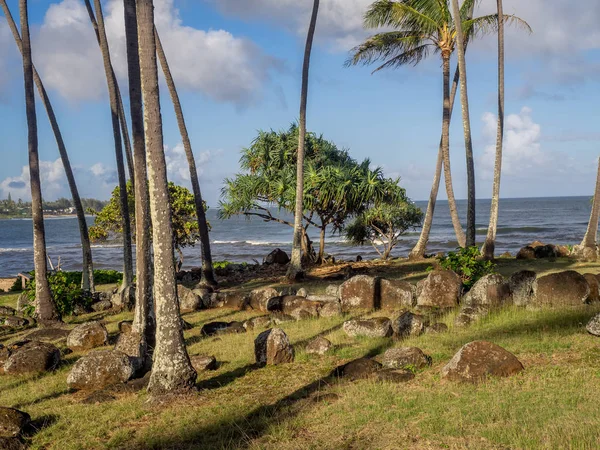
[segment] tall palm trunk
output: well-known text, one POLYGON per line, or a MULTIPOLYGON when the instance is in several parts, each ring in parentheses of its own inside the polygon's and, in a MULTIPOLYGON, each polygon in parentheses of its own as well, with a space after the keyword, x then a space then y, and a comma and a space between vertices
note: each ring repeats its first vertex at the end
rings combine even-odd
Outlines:
POLYGON ((500 189, 504 127, 505 87, 504 46, 504 24, 503 5, 502 0, 497 0, 498 26, 498 113, 497 136, 493 187, 491 203, 490 218, 486 239, 482 251, 484 258, 492 260, 494 257, 496 236, 498 221, 500 189))
POLYGON ((442 55, 443 69, 443 112, 442 135, 442 154, 445 184, 451 218, 459 246, 464 247, 466 240, 458 214, 453 188, 449 151, 450 143, 449 139, 451 112, 450 87, 450 52, 447 52, 442 55))
POLYGON ((597 242, 597 238, 600 210, 600 158, 598 164, 598 169, 595 189, 590 217, 585 235, 580 245, 581 247, 586 248, 593 249, 595 254, 597 242))
POLYGON ((191 364, 184 342, 175 277, 175 265, 171 211, 169 199, 166 164, 163 145, 163 135, 159 93, 158 70, 154 29, 154 11, 153 0, 137 0, 137 9, 139 50, 144 108, 146 148, 150 190, 150 203, 153 228, 154 263, 154 298, 156 318, 156 343, 153 359, 153 368, 148 387, 149 392, 158 394, 162 393, 188 390, 194 388, 197 375, 191 364))
MULTIPOLYGON (((435 172, 427 208, 421 232, 419 239, 409 255, 410 258, 421 258, 424 256, 427 244, 429 240, 433 218, 440 182, 443 163, 443 138, 441 138, 438 153, 435 172)), ((451 121, 454 103, 458 86, 459 78, 459 71, 457 67, 455 74, 451 90, 449 112, 451 121)))
POLYGON ((303 198, 304 190, 304 161, 306 129, 306 115, 307 103, 310 60, 318 13, 319 5, 319 0, 314 0, 313 9, 306 42, 303 65, 301 97, 299 125, 299 140, 297 156, 297 179, 294 230, 292 252, 291 259, 287 274, 288 279, 295 280, 303 275, 302 262, 302 253, 301 249, 302 243, 303 198))
POLYGON ((36 317, 42 325, 48 325, 59 321, 60 317, 53 301, 47 277, 46 249, 39 164, 37 126, 35 98, 29 28, 27 0, 20 0, 19 4, 22 35, 22 48, 26 112, 28 131, 28 145, 32 210, 34 262, 36 285, 36 317))
POLYGON ((469 110, 465 53, 464 45, 465 39, 462 29, 462 22, 459 9, 458 0, 452 0, 453 15, 455 20, 458 60, 458 64, 460 72, 460 81, 461 103, 466 154, 467 172, 467 188, 468 196, 466 246, 470 247, 475 245, 476 222, 475 209, 475 178, 472 139, 471 132, 469 110))
POLYGON ((120 205, 122 217, 123 239, 123 252, 124 264, 123 281, 121 287, 121 292, 127 292, 132 283, 133 277, 133 267, 130 222, 127 191, 120 126, 119 100, 117 92, 116 80, 112 66, 107 38, 104 23, 104 19, 100 0, 94 0, 94 4, 96 11, 95 17, 89 1, 85 0, 86 5, 92 24, 97 32, 97 36, 102 54, 109 95, 115 152, 120 192, 120 205))
POLYGON ((213 268, 208 225, 204 208, 204 204, 199 183, 196 164, 180 101, 165 53, 157 31, 155 29, 155 36, 158 58, 162 67, 167 85, 174 108, 182 140, 188 163, 190 174, 190 178, 194 195, 196 212, 198 221, 202 258, 202 282, 211 286, 217 286, 217 282, 214 275, 213 268))
POLYGON ((126 39, 131 120, 133 140, 133 155, 135 176, 134 180, 135 200, 136 246, 136 285, 133 330, 139 336, 140 344, 137 349, 137 354, 130 356, 144 356, 148 344, 154 346, 154 333, 152 304, 151 279, 152 268, 151 253, 149 192, 148 188, 142 94, 138 41, 136 9, 136 0, 124 0, 125 35, 126 39))
MULTIPOLYGON (((90 292, 94 292, 95 288, 94 283, 92 254, 87 224, 84 211, 79 194, 64 141, 51 103, 41 79, 35 67, 36 66, 32 66, 33 76, 34 81, 47 113, 56 141, 67 179, 78 221, 80 236, 82 247, 82 290, 90 292)), ((5 0, 0 0, 0 4, 20 52, 23 52, 21 37, 15 23, 11 13, 5 0)))

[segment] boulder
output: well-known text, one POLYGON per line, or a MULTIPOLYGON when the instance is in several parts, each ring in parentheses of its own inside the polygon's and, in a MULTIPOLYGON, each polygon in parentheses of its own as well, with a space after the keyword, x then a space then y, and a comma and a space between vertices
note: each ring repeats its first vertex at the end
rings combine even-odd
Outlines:
POLYGON ((135 369, 130 359, 125 353, 115 350, 108 350, 100 351, 96 350, 91 352, 77 361, 73 367, 67 378, 67 384, 69 388, 77 390, 99 390, 111 385, 125 383, 133 376, 135 369))
POLYGON ((376 377, 377 381, 383 382, 398 383, 402 383, 407 382, 415 378, 415 374, 411 370, 405 369, 384 369, 376 372, 376 377))
POLYGON ((225 308, 241 310, 246 308, 249 303, 250 299, 249 295, 246 293, 238 291, 230 291, 226 292, 221 292, 217 293, 216 303, 216 307, 221 308, 225 308))
POLYGON ((243 322, 243 325, 246 330, 249 330, 261 328, 263 329, 269 327, 271 322, 270 316, 258 316, 260 317, 255 317, 247 320, 243 322))
POLYGON ((303 297, 295 296, 286 296, 281 298, 278 309, 272 309, 269 311, 279 311, 298 319, 296 320, 311 318, 315 318, 319 316, 319 311, 323 305, 323 302, 313 301, 303 297))
POLYGON ((135 285, 131 285, 123 289, 119 288, 110 298, 111 307, 99 306, 97 307, 99 308, 101 307, 105 309, 95 309, 93 304, 91 308, 95 311, 102 311, 110 309, 114 306, 119 308, 132 309, 135 304, 135 285))
POLYGON ((281 312, 275 312, 270 315, 271 324, 275 325, 279 325, 286 322, 296 321, 297 320, 293 317, 289 315, 285 314, 281 312))
POLYGON ((26 413, 13 408, 3 407, 0 406, 0 438, 12 438, 20 436, 25 428, 31 421, 30 415, 26 413))
POLYGON ((331 284, 332 285, 328 285, 325 292, 327 296, 334 297, 334 298, 339 299, 339 293, 340 287, 339 285, 331 284))
POLYGON ((378 307, 379 299, 379 279, 365 275, 356 275, 346 281, 340 286, 339 291, 340 298, 343 311, 349 311, 355 309, 364 309, 371 310, 378 307))
POLYGON ((590 293, 588 298, 587 303, 596 303, 600 301, 600 286, 598 278, 595 274, 587 273, 583 275, 588 283, 590 288, 590 293))
POLYGON ((127 320, 123 321, 118 322, 118 329, 120 333, 125 334, 131 332, 133 324, 133 321, 127 320))
POLYGON ((528 306, 533 300, 537 276, 535 272, 527 270, 523 270, 512 274, 508 280, 509 288, 512 294, 513 303, 517 306, 528 306))
POLYGON ((413 313, 409 311, 403 311, 396 318, 392 320, 392 326, 394 334, 400 337, 417 336, 423 333, 428 324, 428 320, 425 316, 413 313))
POLYGON ((188 313, 197 311, 202 309, 203 305, 202 298, 190 289, 178 283, 177 288, 177 295, 179 300, 180 310, 181 313, 188 313))
POLYGON ((556 258, 558 255, 558 253, 555 246, 551 244, 546 244, 548 245, 542 245, 535 247, 534 246, 534 250, 535 258, 539 259, 544 258, 556 258))
POLYGON ((364 336, 374 338, 390 337, 393 334, 392 323, 389 318, 383 317, 376 317, 378 318, 362 319, 357 319, 344 322, 343 327, 344 332, 351 337, 364 336))
POLYGON ((263 260, 263 264, 268 265, 277 264, 284 265, 289 263, 290 259, 286 252, 278 248, 269 253, 263 260))
POLYGON ((425 327, 424 333, 427 334, 435 334, 444 333, 448 331, 448 326, 444 323, 435 323, 425 327))
POLYGON ((0 316, 12 316, 16 314, 16 312, 14 308, 7 306, 1 306, 0 304, 0 316))
POLYGON ((66 339, 70 332, 70 330, 59 328, 39 328, 32 331, 25 336, 25 339, 35 341, 47 342, 58 343, 66 342, 66 339))
POLYGON ((308 297, 308 292, 306 288, 301 288, 297 291, 296 295, 299 296, 304 297, 308 297))
POLYGON ((1 344, 0 345, 0 374, 4 374, 4 365, 10 356, 11 352, 8 348, 1 344))
POLYGON ((491 274, 483 277, 478 280, 467 294, 462 298, 461 304, 468 306, 475 306, 498 307, 510 303, 512 300, 511 292, 509 284, 501 274, 491 274))
POLYGON ((590 287, 585 278, 577 272, 573 271, 563 271, 565 272, 554 273, 538 278, 534 290, 535 297, 533 303, 536 306, 560 307, 569 306, 578 306, 583 304, 587 301, 590 294, 590 287))
POLYGON ((277 287, 278 296, 293 296, 297 295, 297 289, 291 286, 286 286, 282 287, 277 287))
POLYGON ((216 358, 214 356, 202 355, 195 355, 190 357, 192 365, 197 372, 212 370, 217 370, 218 366, 216 358))
POLYGON ((600 337, 600 314, 599 314, 592 318, 588 324, 587 323, 586 330, 592 335, 600 337))
POLYGON ((215 308, 217 301, 217 297, 212 288, 204 285, 200 285, 200 287, 195 287, 192 291, 195 295, 199 297, 201 302, 200 309, 206 309, 215 308))
POLYGON ((373 377, 382 367, 378 362, 368 358, 361 358, 350 362, 343 366, 339 371, 339 375, 345 378, 352 380, 368 379, 373 377))
POLYGON ((476 305, 474 306, 466 306, 461 309, 456 317, 454 322, 454 326, 459 328, 467 326, 485 316, 489 314, 489 310, 486 306, 476 305))
POLYGON ((383 354, 382 363, 383 367, 394 369, 402 369, 407 368, 420 369, 430 365, 432 360, 430 356, 425 355, 422 350, 416 347, 400 347, 398 348, 390 348, 383 354))
POLYGON ((442 378, 453 381, 477 382, 485 380, 488 376, 499 377, 506 377, 521 372, 524 368, 521 362, 511 353, 499 346, 490 342, 484 341, 475 341, 467 344, 462 347, 442 370, 442 378))
POLYGON ((333 302, 335 303, 339 303, 339 299, 340 298, 329 295, 310 295, 306 296, 307 300, 315 301, 325 303, 329 303, 333 302))
POLYGON ((306 353, 311 354, 323 355, 329 351, 333 346, 331 342, 327 339, 323 337, 319 336, 308 343, 305 349, 306 353))
POLYGON ((380 296, 381 296, 380 307, 383 309, 396 310, 414 306, 414 299, 415 287, 408 282, 397 280, 391 280, 381 279, 380 296))
POLYGON ((4 373, 11 375, 18 375, 30 373, 36 373, 54 370, 58 365, 60 361, 60 351, 53 344, 35 341, 24 341, 14 346, 9 357, 4 364, 4 373))
POLYGON ((336 302, 325 302, 319 311, 319 316, 324 318, 329 317, 336 317, 342 315, 342 308, 340 302, 336 301, 336 302))
POLYGON ((417 305, 421 307, 439 308, 443 309, 457 307, 462 287, 462 283, 460 277, 452 271, 448 270, 435 270, 428 275, 426 279, 420 281, 417 285, 417 305))
POLYGON ((250 294, 250 298, 249 305, 253 310, 258 311, 265 312, 273 310, 277 310, 278 306, 281 302, 281 297, 275 288, 267 287, 253 290, 250 294))
POLYGON ((254 341, 256 363, 260 365, 276 365, 286 363, 290 363, 294 361, 295 354, 294 349, 284 331, 278 328, 274 328, 260 333, 254 341))
POLYGON ((571 253, 571 251, 568 246, 564 245, 558 245, 556 246, 557 256, 560 257, 569 257, 571 253))
POLYGON ((521 260, 532 260, 536 258, 535 251, 534 247, 529 246, 525 246, 519 250, 516 256, 516 259, 521 260))
POLYGON ((102 346, 107 345, 108 341, 108 333, 106 327, 101 322, 95 321, 79 324, 71 331, 67 338, 67 347, 74 351, 87 350, 102 346))
POLYGON ((6 327, 14 328, 18 328, 23 327, 29 325, 29 320, 16 316, 11 315, 9 316, 3 316, 5 317, 0 316, 0 325, 2 325, 6 327))
POLYGON ((121 333, 118 337, 114 350, 121 352, 130 357, 130 360, 133 366, 136 371, 142 368, 147 354, 147 344, 139 333, 132 330, 127 333, 121 333))
POLYGON ((231 322, 216 322, 211 322, 204 325, 201 330, 201 335, 206 336, 211 336, 219 334, 231 334, 242 333, 247 332, 243 325, 243 323, 235 321, 231 322))
POLYGON ((96 312, 101 312, 106 311, 112 309, 113 305, 111 301, 109 300, 102 300, 100 301, 95 303, 91 305, 92 310, 96 312))

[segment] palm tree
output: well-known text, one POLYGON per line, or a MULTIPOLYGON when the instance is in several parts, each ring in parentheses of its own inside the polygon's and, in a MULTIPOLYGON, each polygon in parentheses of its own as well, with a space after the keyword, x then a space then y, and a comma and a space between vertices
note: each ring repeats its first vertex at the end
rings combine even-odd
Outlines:
POLYGON ((295 280, 303 275, 302 264, 302 259, 303 215, 304 210, 303 206, 304 182, 304 157, 306 130, 306 116, 310 60, 319 7, 319 0, 314 0, 312 14, 307 37, 305 49, 303 66, 300 110, 299 127, 299 139, 297 157, 297 172, 295 210, 294 229, 291 260, 287 273, 288 279, 295 280))
MULTIPOLYGON (((467 168, 467 193, 468 191, 466 247, 470 247, 475 245, 476 232, 475 215, 476 209, 475 200, 476 196, 475 191, 475 177, 473 151, 469 109, 466 64, 464 44, 466 39, 463 33, 462 20, 455 20, 458 62, 460 77, 460 86, 463 121, 467 168)), ((454 17, 460 17, 460 10, 458 0, 451 0, 451 4, 454 17)))
POLYGON ((586 252, 581 255, 582 256, 589 260, 596 260, 597 256, 597 238, 600 210, 600 158, 598 164, 598 169, 595 190, 592 202, 592 210, 585 235, 578 249, 579 252, 586 252))
POLYGON ((32 203, 33 239, 36 296, 36 317, 42 325, 49 325, 60 321, 60 316, 53 301, 47 277, 46 249, 39 164, 37 126, 33 73, 28 16, 27 0, 20 0, 19 4, 22 39, 22 50, 27 124, 28 128, 28 144, 30 179, 32 203))
POLYGON ((137 27, 136 0, 124 0, 124 15, 128 70, 130 106, 133 144, 135 206, 136 246, 136 279, 135 304, 133 328, 139 339, 139 347, 130 350, 136 353, 129 356, 143 357, 147 352, 148 344, 154 346, 154 334, 151 283, 152 264, 151 257, 150 216, 149 194, 147 177, 145 139, 141 79, 137 27))
MULTIPOLYGON (((397 68, 408 64, 417 65, 432 52, 440 54, 442 59, 443 85, 443 114, 441 147, 445 182, 451 217, 459 245, 464 246, 466 239, 459 220, 453 190, 449 154, 449 131, 451 111, 450 76, 450 59, 456 45, 456 28, 446 0, 377 0, 370 7, 365 15, 365 27, 370 28, 393 28, 394 30, 376 34, 360 45, 353 49, 351 58, 347 61, 347 65, 368 65, 378 61, 384 61, 374 72, 387 68, 397 68)), ((460 9, 461 25, 467 40, 478 34, 488 33, 494 30, 494 25, 497 21, 497 15, 490 15, 472 18, 472 13, 476 0, 466 0, 460 9)), ((525 24, 519 18, 512 16, 504 16, 505 21, 525 24)), ((423 240, 422 244, 413 255, 423 252, 427 241, 423 240)), ((435 176, 432 194, 439 183, 439 176, 435 176)), ((426 217, 425 225, 431 220, 432 214, 426 217)))
MULTIPOLYGON (((120 205, 122 213, 123 223, 123 248, 124 262, 123 281, 120 290, 121 294, 128 294, 133 280, 132 242, 130 224, 129 211, 126 187, 126 180, 124 164, 120 125, 120 116, 124 116, 120 112, 119 103, 119 98, 117 93, 116 78, 113 71, 109 48, 106 34, 102 9, 100 0, 94 0, 94 4, 96 11, 95 16, 89 0, 85 0, 86 7, 88 11, 92 25, 96 31, 96 35, 100 45, 108 88, 112 122, 114 143, 120 192, 120 205)), ((129 303, 129 297, 124 300, 129 303)))
MULTIPOLYGON (((85 214, 78 191, 71 165, 64 141, 51 103, 41 79, 34 65, 33 68, 33 79, 47 113, 56 141, 67 179, 78 221, 80 236, 82 247, 82 289, 87 292, 94 292, 95 288, 94 283, 92 253, 85 214)), ((0 0, 0 5, 2 8, 8 24, 12 32, 19 51, 22 53, 22 40, 11 13, 5 0, 0 0)))
POLYGON ((175 265, 171 216, 168 191, 167 172, 163 143, 162 121, 160 107, 158 68, 156 57, 156 44, 154 30, 154 9, 153 0, 137 0, 137 16, 143 103, 144 107, 146 150, 149 178, 154 254, 154 299, 156 319, 156 343, 153 359, 153 367, 148 387, 149 392, 158 394, 167 392, 182 391, 194 388, 197 375, 191 364, 184 342, 175 277, 175 265))
POLYGON ((208 225, 205 212, 203 200, 199 183, 195 160, 180 101, 168 62, 160 39, 157 30, 155 30, 155 36, 158 58, 162 67, 165 78, 173 104, 184 148, 188 162, 191 182, 195 200, 195 207, 198 221, 202 258, 202 282, 213 287, 217 286, 217 282, 214 275, 213 268, 208 225))
POLYGON ((498 114, 497 137, 494 174, 489 225, 484 245, 482 251, 484 258, 492 260, 494 257, 498 218, 502 158, 504 127, 505 86, 504 47, 504 36, 503 5, 502 0, 497 0, 497 13, 499 18, 498 25, 498 114))

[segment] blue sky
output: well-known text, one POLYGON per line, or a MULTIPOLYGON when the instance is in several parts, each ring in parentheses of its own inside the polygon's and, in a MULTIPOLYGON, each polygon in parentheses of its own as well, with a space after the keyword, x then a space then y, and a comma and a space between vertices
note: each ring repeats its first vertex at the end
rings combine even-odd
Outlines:
MULTIPOLYGON (((223 179, 238 171, 239 150, 250 143, 258 129, 285 128, 298 117, 301 63, 306 29, 312 4, 311 0, 155 0, 157 24, 178 86, 201 175, 202 188, 209 204, 216 205, 223 179)), ((600 30, 597 26, 600 10, 597 0, 581 0, 575 4, 567 0, 505 0, 505 12, 518 14, 533 26, 534 35, 510 29, 507 38, 507 125, 502 195, 507 197, 591 195, 595 183, 596 161, 600 151, 600 30)), ((343 68, 349 49, 370 34, 361 27, 361 17, 371 0, 323 0, 311 68, 308 127, 345 148, 357 159, 369 158, 392 176, 400 176, 409 196, 416 200, 428 197, 441 127, 441 68, 437 55, 420 65, 371 75, 369 68, 343 68)), ((34 61, 51 95, 83 196, 106 198, 115 183, 114 151, 104 75, 100 55, 81 0, 52 1, 30 0, 34 61)), ((0 15, 0 108, 3 136, 0 152, 0 197, 28 198, 26 134, 21 65, 4 18, 0 15)), ((478 198, 490 197, 496 113, 496 40, 491 35, 474 44, 467 55, 471 115, 475 146, 478 198)), ((44 196, 49 200, 68 195, 56 146, 43 109, 38 102, 38 115, 44 196)), ((163 88, 163 114, 170 179, 187 184, 187 170, 170 101, 163 88)), ((127 92, 122 8, 117 0, 103 2, 114 63, 123 91, 127 92)), ((457 198, 463 198, 466 191, 464 145, 459 109, 451 130, 452 168, 457 198)), ((493 12, 495 0, 482 0, 479 14, 493 12)), ((17 0, 8 0, 14 16, 17 12, 17 0)))

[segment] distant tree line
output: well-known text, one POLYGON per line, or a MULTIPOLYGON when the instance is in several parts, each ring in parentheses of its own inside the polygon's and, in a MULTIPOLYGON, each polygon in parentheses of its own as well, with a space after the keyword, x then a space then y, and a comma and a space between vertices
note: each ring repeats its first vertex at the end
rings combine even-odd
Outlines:
MULTIPOLYGON (((16 201, 13 200, 10 192, 6 200, 0 200, 0 218, 31 217, 31 202, 25 202, 20 198, 16 201)), ((60 198, 55 201, 43 202, 42 207, 45 214, 74 214, 74 205, 72 199, 60 198)), ((82 198, 81 201, 84 210, 90 212, 100 212, 109 202, 91 198, 82 198)))

